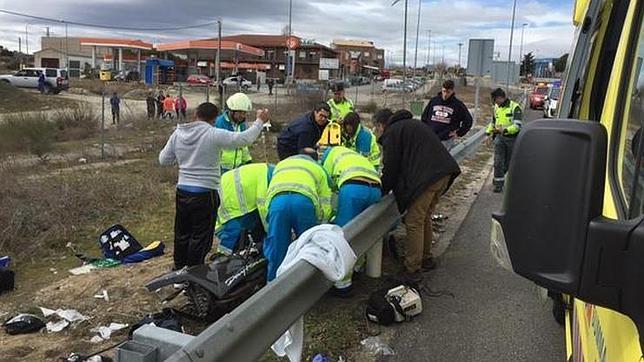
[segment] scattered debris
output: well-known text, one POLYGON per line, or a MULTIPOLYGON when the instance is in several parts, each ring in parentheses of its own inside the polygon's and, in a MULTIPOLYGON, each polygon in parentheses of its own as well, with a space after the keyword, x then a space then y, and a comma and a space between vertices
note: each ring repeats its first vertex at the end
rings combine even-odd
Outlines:
POLYGON ((87 163, 87 159, 85 158, 79 158, 78 162, 82 164, 86 164, 87 163))
POLYGON ((109 302, 109 296, 107 292, 108 291, 104 289, 103 288, 102 293, 94 295, 94 298, 100 299, 104 299, 107 302, 109 302))
POLYGON ((89 318, 83 315, 77 311, 72 309, 67 310, 57 309, 59 310, 54 310, 46 308, 40 307, 44 317, 46 318, 54 314, 70 322, 83 321, 89 319, 89 318))
POLYGON ((69 273, 76 276, 90 273, 92 270, 97 269, 97 267, 91 264, 87 264, 82 266, 74 268, 68 270, 69 273))
POLYGON ((68 321, 63 319, 56 322, 49 322, 46 324, 46 328, 49 334, 50 333, 54 333, 62 331, 65 328, 70 324, 68 321))
POLYGON ((365 346, 367 350, 376 356, 381 355, 385 356, 389 355, 393 355, 395 354, 393 350, 377 336, 373 336, 365 339, 361 341, 361 345, 365 346))
MULTIPOLYGON (((98 337, 102 339, 102 340, 106 340, 110 338, 113 331, 114 332, 128 327, 128 324, 112 323, 111 322, 109 326, 102 326, 95 328, 94 328, 89 331, 99 333, 99 335, 94 337, 98 337)), ((96 338, 92 338, 93 341, 96 338)))

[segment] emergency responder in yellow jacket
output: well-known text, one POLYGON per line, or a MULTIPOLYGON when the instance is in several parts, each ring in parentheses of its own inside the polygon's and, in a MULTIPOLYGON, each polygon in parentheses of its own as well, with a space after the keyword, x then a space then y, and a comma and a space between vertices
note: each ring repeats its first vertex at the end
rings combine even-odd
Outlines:
MULTIPOLYGON (((217 128, 223 129, 234 132, 242 132, 247 129, 246 120, 246 114, 252 110, 252 103, 249 97, 243 93, 235 93, 227 99, 225 111, 216 119, 215 126, 217 128)), ((251 162, 252 158, 248 146, 235 149, 225 149, 221 151, 220 158, 221 174, 227 171, 251 162)))
MULTIPOLYGON (((321 159, 323 167, 331 177, 334 184, 338 189, 338 206, 334 223, 340 226, 344 226, 355 217, 372 205, 378 202, 381 198, 381 183, 379 174, 367 158, 346 147, 338 146, 329 148, 325 151, 321 159)), ((335 283, 336 292, 345 296, 350 291, 352 274, 350 273, 341 280, 335 283)))
POLYGON ((377 142, 377 139, 373 133, 362 125, 361 124, 359 115, 355 112, 349 112, 344 118, 342 122, 342 146, 343 146, 355 151, 368 159, 370 163, 374 166, 377 171, 380 167, 380 162, 381 152, 377 142))
POLYGON ((350 112, 354 111, 354 106, 352 101, 345 97, 344 85, 340 84, 336 84, 332 86, 333 97, 327 101, 327 103, 331 109, 331 115, 329 119, 332 123, 333 122, 341 123, 342 119, 350 112))
POLYGON ((268 282, 276 278, 276 272, 285 257, 288 247, 292 240, 292 231, 298 237, 306 230, 330 219, 332 215, 331 197, 332 193, 332 182, 323 168, 316 161, 317 155, 314 149, 305 149, 306 154, 292 156, 280 161, 276 166, 268 190, 267 198, 268 212, 268 230, 266 239, 263 246, 263 252, 268 261, 268 282))
POLYGON ((523 117, 522 111, 520 105, 506 97, 505 92, 500 88, 498 88, 490 94, 494 103, 494 110, 492 122, 487 126, 486 131, 489 141, 493 140, 495 152, 494 157, 494 168, 493 191, 498 193, 502 191, 506 174, 508 170, 515 140, 521 129, 523 117))
POLYGON ((267 213, 266 202, 266 197, 274 165, 263 163, 252 163, 230 170, 222 175, 220 185, 221 204, 218 210, 218 216, 216 230, 216 234, 220 242, 219 249, 226 254, 236 251, 238 242, 244 231, 250 232, 254 237, 259 239, 265 234, 267 213))

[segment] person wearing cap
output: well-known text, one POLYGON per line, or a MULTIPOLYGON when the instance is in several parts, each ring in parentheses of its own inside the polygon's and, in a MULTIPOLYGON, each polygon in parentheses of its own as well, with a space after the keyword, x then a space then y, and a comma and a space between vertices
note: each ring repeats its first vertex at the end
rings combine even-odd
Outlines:
POLYGON ((303 114, 294 120, 282 131, 277 140, 277 148, 279 159, 283 160, 291 156, 299 154, 306 148, 315 149, 329 121, 328 121, 331 111, 329 105, 324 102, 319 102, 314 107, 312 111, 303 114))
POLYGON ((486 128, 486 133, 488 137, 486 141, 488 144, 494 141, 494 168, 493 191, 496 193, 502 192, 506 174, 508 170, 515 140, 521 130, 523 117, 522 109, 519 104, 507 98, 506 94, 501 88, 497 88, 491 94, 494 105, 493 117, 491 122, 486 128))
POLYGON ((433 129, 445 147, 449 150, 453 147, 455 138, 462 137, 471 129, 473 121, 471 114, 463 102, 456 97, 454 89, 455 85, 453 80, 447 80, 443 82, 441 92, 436 96, 432 98, 424 110, 421 118, 422 122, 426 124, 433 129))
POLYGON ((327 103, 331 110, 331 117, 328 119, 332 122, 336 122, 340 123, 348 113, 354 110, 354 106, 352 101, 345 97, 344 85, 339 83, 335 83, 331 88, 333 92, 333 97, 327 101, 327 103))
POLYGON ((292 239, 293 232, 297 237, 310 228, 330 219, 333 212, 331 203, 332 189, 332 182, 322 166, 317 161, 317 152, 311 148, 304 148, 300 154, 289 157, 279 162, 275 167, 268 189, 266 200, 268 207, 268 231, 263 247, 263 252, 268 262, 267 280, 271 281, 276 277, 276 273, 285 256, 292 239))
POLYGON ((376 136, 368 129, 361 124, 360 117, 357 112, 349 112, 344 118, 342 122, 342 146, 346 147, 354 151, 367 158, 377 171, 380 167, 380 160, 381 152, 377 142, 376 136))
POLYGON ((422 271, 434 269, 436 265, 431 253, 433 231, 431 215, 440 199, 460 173, 460 169, 457 163, 440 141, 436 134, 423 123, 413 119, 413 115, 408 110, 401 110, 393 113, 387 108, 374 113, 375 132, 378 136, 383 152, 382 187, 383 195, 393 191, 400 214, 406 213, 404 220, 407 231, 404 262, 406 272, 405 279, 418 282, 423 279, 422 271))
MULTIPOLYGON (((223 129, 234 132, 242 132, 247 129, 246 120, 247 113, 252 110, 252 103, 250 99, 246 94, 240 92, 232 95, 226 101, 226 110, 216 119, 215 128, 223 129)), ((220 165, 222 174, 227 171, 231 170, 242 165, 252 162, 252 158, 248 146, 234 149, 222 149, 220 157, 220 165)))

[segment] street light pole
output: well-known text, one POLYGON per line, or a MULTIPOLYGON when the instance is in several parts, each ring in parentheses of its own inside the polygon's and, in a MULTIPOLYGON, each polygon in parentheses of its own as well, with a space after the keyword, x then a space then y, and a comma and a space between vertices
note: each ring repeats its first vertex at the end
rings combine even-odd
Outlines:
POLYGON ((220 105, 220 109, 223 109, 224 102, 223 97, 223 84, 221 84, 221 49, 222 39, 221 41, 222 33, 222 20, 218 18, 217 22, 218 26, 218 43, 216 57, 216 63, 217 61, 216 70, 216 76, 217 92, 219 97, 220 105))
POLYGON ((292 0, 289 0, 289 16, 288 31, 287 48, 288 54, 287 59, 288 63, 287 72, 288 72, 287 77, 287 90, 291 84, 291 80, 294 76, 294 65, 295 59, 294 54, 291 59, 291 54, 290 40, 292 36, 292 0))
POLYGON ((461 52, 463 44, 464 43, 458 43, 459 48, 458 63, 458 67, 460 70, 461 66, 461 52))
POLYGON ((428 29, 428 43, 427 52, 426 65, 428 66, 430 65, 430 61, 431 43, 431 29, 428 29))
POLYGON ((407 30, 408 8, 408 0, 405 0, 404 21, 404 30, 403 51, 403 82, 407 81, 406 80, 407 72, 406 66, 407 40, 407 30))
POLYGON ((523 49, 524 37, 524 33, 525 29, 528 24, 529 23, 523 23, 522 26, 521 38, 520 47, 519 59, 519 63, 520 65, 523 61, 522 56, 523 58, 523 49))
POLYGON ((27 23, 25 26, 25 38, 26 54, 29 55, 28 38, 28 26, 31 24, 27 23))
POLYGON ((417 25, 416 40, 415 47, 414 66, 413 75, 415 78, 416 74, 417 65, 418 47, 420 29, 421 12, 422 6, 422 1, 420 0, 418 2, 418 8, 417 25))
POLYGON ((515 20, 516 10, 516 0, 514 0, 513 3, 512 17, 511 26, 510 39, 508 56, 507 67, 506 89, 507 92, 509 89, 511 71, 511 67, 510 66, 513 41, 513 33, 515 20))

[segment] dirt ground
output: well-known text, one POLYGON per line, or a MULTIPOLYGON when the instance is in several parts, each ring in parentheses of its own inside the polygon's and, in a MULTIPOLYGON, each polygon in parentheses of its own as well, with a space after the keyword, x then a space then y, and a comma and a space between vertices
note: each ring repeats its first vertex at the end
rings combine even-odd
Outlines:
MULTIPOLYGON (((0 320, 5 320, 18 313, 32 313, 42 317, 39 307, 54 309, 74 309, 88 317, 87 321, 73 324, 60 332, 50 334, 44 331, 35 334, 11 336, 0 330, 0 360, 15 361, 38 361, 55 360, 72 352, 78 352, 85 355, 105 349, 126 338, 129 328, 114 333, 110 339, 102 343, 91 343, 90 339, 97 334, 90 329, 116 322, 132 325, 149 313, 160 311, 164 306, 160 300, 168 291, 159 294, 147 291, 143 284, 171 268, 173 199, 171 182, 158 186, 169 189, 160 210, 147 218, 136 211, 127 226, 144 244, 159 239, 166 243, 166 254, 140 264, 97 270, 85 275, 73 276, 66 271, 82 264, 69 250, 58 250, 43 260, 35 256, 20 265, 17 290, 0 296, 0 320), (95 297, 104 290, 109 294, 109 302, 95 297)), ((364 306, 370 292, 380 287, 393 284, 400 269, 399 263, 386 253, 383 268, 385 274, 382 279, 359 278, 356 282, 354 296, 348 300, 325 296, 305 318, 305 360, 309 360, 317 353, 325 353, 336 359, 342 357, 348 361, 366 361, 374 359, 360 347, 360 341, 368 336, 381 335, 385 339, 390 330, 368 323, 364 317, 364 306)), ((95 139, 58 145, 59 154, 47 167, 34 163, 24 162, 25 174, 43 169, 60 174, 81 172, 100 173, 104 172, 141 173, 141 168, 149 166, 171 130, 169 123, 159 129, 153 128, 114 130, 107 134, 108 141, 118 153, 117 162, 102 162, 98 159, 95 139), (80 165, 77 161, 79 156, 88 156, 88 165, 80 165)), ((437 210, 450 218, 439 227, 437 251, 446 245, 469 208, 469 204, 480 186, 482 172, 488 167, 489 151, 483 151, 478 157, 463 162, 463 172, 437 210)), ((276 162, 275 141, 276 133, 270 133, 264 141, 260 140, 251 150, 257 161, 276 162)), ((84 251, 94 255, 100 255, 94 236, 88 234, 82 245, 84 251)), ((206 325, 187 321, 187 333, 198 334, 206 325)), ((73 94, 72 99, 82 98, 96 104, 96 96, 73 94)), ((271 361, 280 360, 268 352, 262 360, 271 361)), ((466 87, 458 93, 463 99, 467 93, 466 87)), ((139 107, 140 101, 126 100, 133 104, 139 107)), ((178 307, 182 302, 179 297, 176 301, 178 307)), ((100 227, 91 226, 98 233, 100 227)))

